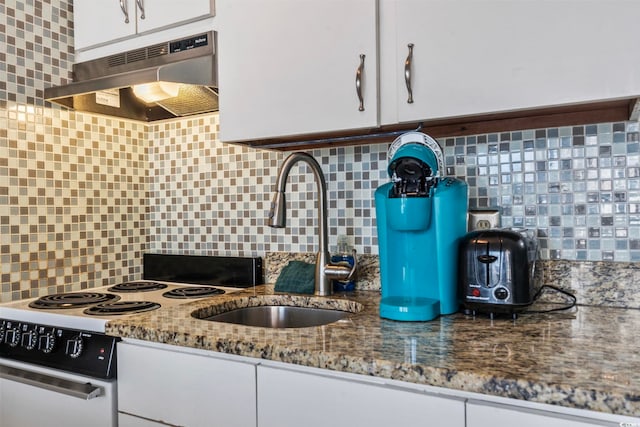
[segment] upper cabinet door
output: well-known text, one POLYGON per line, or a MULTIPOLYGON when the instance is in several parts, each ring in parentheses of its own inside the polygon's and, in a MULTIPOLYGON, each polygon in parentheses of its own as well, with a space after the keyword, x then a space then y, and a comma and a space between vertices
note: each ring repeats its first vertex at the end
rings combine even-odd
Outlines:
POLYGON ((74 44, 75 50, 80 50, 91 46, 103 44, 107 42, 125 37, 130 37, 136 34, 136 9, 135 0, 103 0, 99 1, 91 0, 73 0, 74 24, 74 44))
POLYGON ((217 5, 220 99, 220 117, 221 141, 237 141, 375 126, 378 122, 377 57, 377 0, 278 0, 274 1, 252 0, 218 0, 217 5), (356 85, 359 84, 363 101, 361 110, 356 85), (364 66, 359 72, 362 54, 364 66))
POLYGON ((640 94, 640 57, 637 53, 637 42, 640 38, 640 2, 631 0, 556 0, 552 1, 500 0, 381 0, 381 70, 383 85, 382 98, 391 93, 392 102, 383 104, 382 123, 389 123, 507 111, 629 97, 640 94), (409 72, 414 101, 409 104, 405 78, 405 63, 409 51, 408 44, 414 44, 409 72))
POLYGON ((74 24, 75 50, 82 50, 129 38, 141 34, 162 30, 209 17, 215 15, 214 0, 191 0, 182 3, 170 0, 74 0, 74 24))
POLYGON ((138 33, 153 31, 209 17, 215 15, 214 0, 190 0, 186 2, 182 2, 174 0, 143 0, 138 2, 137 13, 137 29, 138 33), (141 17, 144 9, 144 19, 141 17))

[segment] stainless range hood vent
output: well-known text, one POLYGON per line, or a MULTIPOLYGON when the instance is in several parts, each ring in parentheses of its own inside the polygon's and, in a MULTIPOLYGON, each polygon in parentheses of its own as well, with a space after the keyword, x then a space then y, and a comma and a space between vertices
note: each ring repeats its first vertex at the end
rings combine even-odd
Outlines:
POLYGON ((71 109, 148 122, 209 112, 218 111, 217 66, 215 32, 209 32, 201 35, 154 45, 73 65, 74 82, 69 85, 45 89, 45 99, 71 109), (141 99, 143 90, 148 98, 141 99))
POLYGON ((118 54, 112 55, 106 58, 107 63, 109 68, 122 66, 123 65, 162 56, 168 54, 168 44, 166 43, 159 44, 118 54))

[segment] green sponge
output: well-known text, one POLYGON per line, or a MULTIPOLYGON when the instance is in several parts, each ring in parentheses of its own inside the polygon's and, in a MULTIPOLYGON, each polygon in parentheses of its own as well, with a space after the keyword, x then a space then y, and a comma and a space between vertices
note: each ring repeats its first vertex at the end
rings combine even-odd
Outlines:
POLYGON ((313 294, 315 289, 315 264, 312 264, 301 261, 290 261, 282 270, 275 284, 275 291, 282 292, 305 294, 313 294))

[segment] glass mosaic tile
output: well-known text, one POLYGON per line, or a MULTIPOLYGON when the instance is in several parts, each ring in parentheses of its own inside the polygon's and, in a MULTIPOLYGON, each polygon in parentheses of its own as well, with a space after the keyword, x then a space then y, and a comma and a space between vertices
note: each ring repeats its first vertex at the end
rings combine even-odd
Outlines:
MULTIPOLYGON (((316 252, 316 186, 306 167, 295 166, 287 185, 289 217, 287 229, 270 229, 265 222, 279 165, 288 153, 264 151, 219 143, 217 114, 149 125, 52 109, 42 99, 44 87, 68 83, 73 59, 72 2, 0 2, 0 25, 4 50, 0 52, 0 219, 1 301, 103 285, 140 277, 143 251, 175 253, 262 256, 269 252, 316 252)), ((537 228, 542 259, 640 261, 640 143, 638 122, 616 122, 543 129, 531 129, 439 139, 444 152, 447 172, 468 182, 470 208, 500 208, 503 226, 537 228)), ((389 180, 386 171, 389 140, 373 145, 311 150, 327 177, 330 248, 335 249, 338 235, 347 234, 359 253, 378 254, 373 192, 389 180)))

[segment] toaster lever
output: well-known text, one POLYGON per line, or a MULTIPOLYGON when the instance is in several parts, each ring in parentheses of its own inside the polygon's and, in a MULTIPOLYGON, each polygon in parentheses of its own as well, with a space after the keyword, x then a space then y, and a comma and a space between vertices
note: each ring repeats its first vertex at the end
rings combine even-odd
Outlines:
POLYGON ((496 256, 487 254, 482 254, 484 255, 480 255, 477 257, 478 261, 484 264, 489 264, 494 262, 498 259, 496 256))

